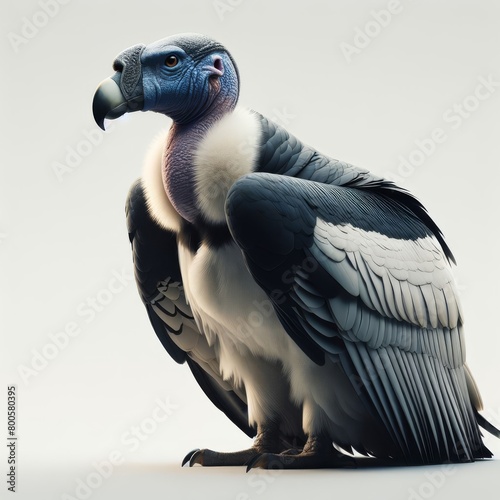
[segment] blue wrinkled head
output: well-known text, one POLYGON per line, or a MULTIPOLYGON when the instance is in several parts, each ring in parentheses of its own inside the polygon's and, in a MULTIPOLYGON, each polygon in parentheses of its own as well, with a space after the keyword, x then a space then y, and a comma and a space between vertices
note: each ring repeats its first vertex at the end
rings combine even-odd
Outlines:
POLYGON ((228 51, 218 42, 204 35, 188 33, 168 37, 146 46, 137 45, 126 50, 117 56, 113 66, 116 72, 111 78, 102 82, 94 98, 94 115, 99 125, 104 127, 104 118, 113 119, 127 112, 141 110, 158 112, 170 117, 176 122, 182 124, 191 123, 210 113, 220 114, 233 109, 237 102, 239 93, 239 79, 237 67, 228 51))
POLYGON ((238 98, 239 90, 239 81, 236 66, 225 48, 217 42, 205 36, 193 34, 185 34, 165 38, 146 47, 141 56, 143 75, 144 99, 144 110, 151 110, 168 115, 175 121, 182 123, 189 122, 206 113, 216 101, 218 105, 226 105, 234 107, 238 98))

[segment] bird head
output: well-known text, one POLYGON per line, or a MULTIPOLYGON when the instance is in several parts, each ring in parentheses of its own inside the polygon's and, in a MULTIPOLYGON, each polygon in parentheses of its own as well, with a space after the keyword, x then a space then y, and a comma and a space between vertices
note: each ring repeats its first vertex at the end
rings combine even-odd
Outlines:
POLYGON ((221 44, 206 36, 197 34, 182 34, 168 37, 146 46, 141 44, 130 47, 118 55, 113 63, 114 75, 102 81, 95 93, 93 103, 93 112, 96 123, 104 130, 104 120, 117 118, 128 112, 139 111, 153 111, 167 115, 175 122, 182 124, 191 123, 216 110, 217 114, 235 107, 239 93, 239 79, 237 67, 228 51, 221 44))

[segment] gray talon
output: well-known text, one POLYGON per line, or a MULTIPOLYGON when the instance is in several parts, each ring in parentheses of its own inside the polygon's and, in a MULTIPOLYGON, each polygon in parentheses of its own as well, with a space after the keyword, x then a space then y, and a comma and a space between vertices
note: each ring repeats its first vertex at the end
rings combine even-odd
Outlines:
POLYGON ((204 454, 203 450, 198 449, 194 451, 194 452, 190 458, 189 463, 189 467, 193 467, 195 464, 204 465, 203 462, 203 458, 204 454))
POLYGON ((191 459, 194 454, 200 450, 198 449, 194 449, 189 452, 188 452, 182 461, 182 467, 186 466, 191 459))
POLYGON ((248 473, 251 469, 255 468, 257 463, 260 459, 262 456, 262 454, 259 454, 249 460, 246 465, 246 472, 248 473))

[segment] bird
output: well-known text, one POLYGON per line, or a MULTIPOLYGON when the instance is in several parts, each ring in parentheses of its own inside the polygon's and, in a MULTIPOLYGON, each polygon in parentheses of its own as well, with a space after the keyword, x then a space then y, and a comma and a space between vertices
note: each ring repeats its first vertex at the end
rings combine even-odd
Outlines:
POLYGON ((456 261, 440 230, 420 201, 404 188, 369 171, 322 154, 258 112, 239 105, 240 76, 235 60, 225 46, 209 36, 185 32, 148 44, 137 44, 121 52, 113 61, 114 74, 100 83, 92 99, 95 122, 104 130, 105 122, 135 111, 153 111, 171 120, 169 131, 154 140, 146 157, 142 175, 131 187, 125 207, 137 287, 155 333, 175 362, 186 363, 206 396, 254 443, 248 449, 232 452, 196 449, 185 456, 183 465, 300 469, 356 467, 358 455, 396 465, 468 462, 493 456, 483 441, 480 427, 500 438, 500 432, 478 412, 483 408, 480 393, 466 362, 462 307, 451 269, 456 261))

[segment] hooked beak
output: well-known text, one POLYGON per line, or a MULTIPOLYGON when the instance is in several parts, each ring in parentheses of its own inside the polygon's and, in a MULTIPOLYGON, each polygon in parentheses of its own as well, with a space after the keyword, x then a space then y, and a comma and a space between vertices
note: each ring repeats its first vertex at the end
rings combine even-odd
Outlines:
POLYGON ((142 109, 144 100, 143 96, 138 96, 131 101, 126 100, 117 83, 111 78, 107 78, 100 83, 94 96, 93 103, 93 116, 98 126, 105 131, 104 119, 115 119, 128 112, 136 111, 142 109))
POLYGON ((140 57, 145 47, 144 45, 136 45, 122 52, 115 60, 113 66, 116 72, 113 76, 102 81, 99 85, 95 93, 93 101, 93 115, 97 124, 101 129, 105 130, 104 119, 115 119, 128 112, 132 112, 142 110, 144 106, 144 99, 141 64, 140 57))

